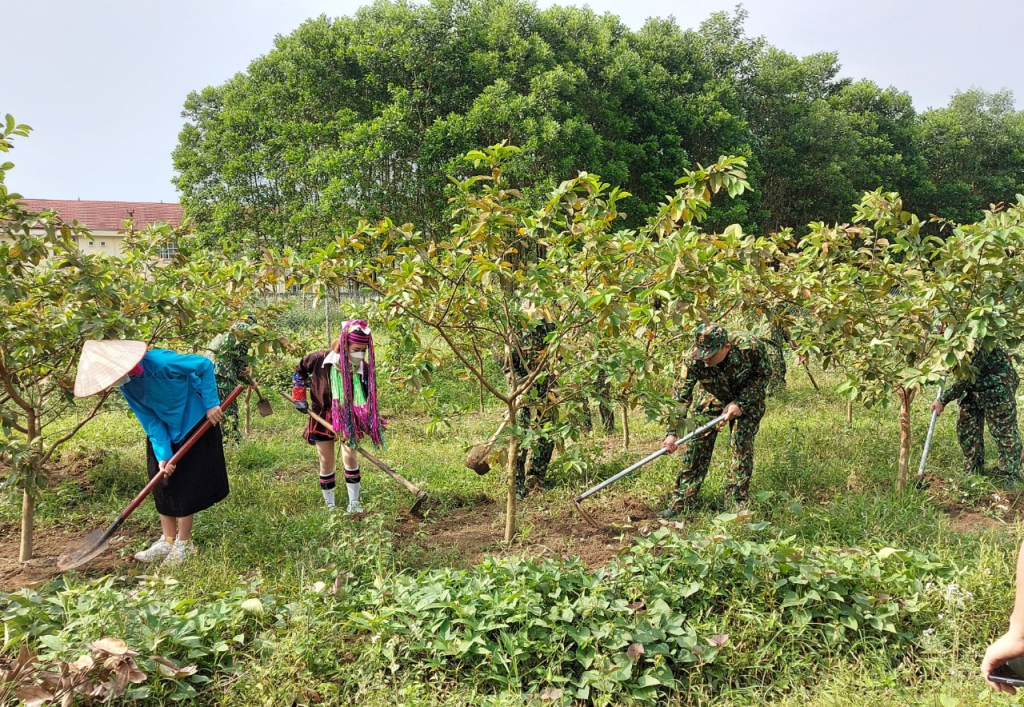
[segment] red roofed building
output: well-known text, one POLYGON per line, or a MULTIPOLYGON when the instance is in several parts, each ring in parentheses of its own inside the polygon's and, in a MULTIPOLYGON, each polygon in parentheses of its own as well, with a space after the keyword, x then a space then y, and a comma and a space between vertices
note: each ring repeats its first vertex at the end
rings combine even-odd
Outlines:
MULTIPOLYGON (((55 211, 65 223, 76 221, 90 231, 93 237, 90 242, 80 238, 79 247, 85 253, 104 252, 113 255, 119 254, 124 237, 124 220, 133 219, 135 229, 141 229, 152 223, 162 222, 177 226, 183 218, 183 209, 179 204, 167 203, 33 199, 23 199, 20 203, 26 209, 34 212, 55 211)), ((164 253, 162 257, 168 257, 172 253, 164 253)))

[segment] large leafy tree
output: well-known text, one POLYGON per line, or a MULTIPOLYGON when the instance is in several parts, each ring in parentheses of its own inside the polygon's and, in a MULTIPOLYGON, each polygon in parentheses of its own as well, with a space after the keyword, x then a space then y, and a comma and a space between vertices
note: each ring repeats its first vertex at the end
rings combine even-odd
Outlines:
MULTIPOLYGON (((557 7, 542 11, 521 0, 434 0, 425 4, 380 1, 346 18, 309 20, 228 82, 190 95, 185 106, 186 123, 174 155, 183 202, 207 237, 231 248, 327 242, 361 220, 400 214, 430 234, 444 228, 449 174, 466 175, 461 155, 479 145, 508 141, 524 148, 504 168, 525 193, 543 194, 565 175, 591 169, 635 196, 626 223, 641 224, 689 161, 686 145, 701 127, 694 125, 692 104, 704 97, 679 91, 679 84, 653 63, 654 53, 613 15, 599 16, 587 9, 557 7)), ((721 153, 708 148, 706 162, 721 153)))
POLYGON ((1024 192, 1024 111, 1015 111, 1013 94, 1008 91, 989 93, 977 89, 954 94, 948 106, 928 111, 922 115, 920 145, 928 170, 928 183, 923 185, 924 193, 915 200, 923 210, 955 221, 969 222, 981 219, 983 210, 993 204, 1012 201, 1016 194, 1024 192))

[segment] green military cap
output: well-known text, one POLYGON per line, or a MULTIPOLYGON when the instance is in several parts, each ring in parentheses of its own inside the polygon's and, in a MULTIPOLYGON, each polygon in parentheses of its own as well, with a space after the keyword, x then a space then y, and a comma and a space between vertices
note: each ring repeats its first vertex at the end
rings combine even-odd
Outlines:
POLYGON ((695 331, 695 344, 689 353, 689 358, 697 360, 703 360, 715 353, 728 343, 728 332, 723 326, 712 324, 700 324, 695 331))

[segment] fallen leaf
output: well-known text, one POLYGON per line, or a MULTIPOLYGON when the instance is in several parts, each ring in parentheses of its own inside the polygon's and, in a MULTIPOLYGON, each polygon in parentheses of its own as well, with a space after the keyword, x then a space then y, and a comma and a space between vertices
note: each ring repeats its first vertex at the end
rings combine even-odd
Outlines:
POLYGON ((645 650, 643 644, 638 642, 634 642, 627 648, 626 652, 629 657, 633 660, 637 659, 641 656, 645 654, 645 650))
POLYGON ((25 707, 39 707, 48 701, 53 699, 54 695, 40 686, 34 685, 28 685, 16 689, 15 693, 20 700, 24 703, 25 707))
POLYGON ((124 640, 113 638, 102 638, 88 645, 94 650, 105 652, 114 655, 125 655, 128 651, 128 647, 124 640))
POLYGON ((76 672, 82 673, 87 672, 92 669, 95 664, 95 662, 92 656, 88 654, 84 654, 77 659, 74 663, 69 664, 69 667, 76 672))
POLYGON ((543 690, 540 695, 540 700, 545 701, 551 701, 560 700, 562 697, 564 692, 562 688, 548 687, 543 690))

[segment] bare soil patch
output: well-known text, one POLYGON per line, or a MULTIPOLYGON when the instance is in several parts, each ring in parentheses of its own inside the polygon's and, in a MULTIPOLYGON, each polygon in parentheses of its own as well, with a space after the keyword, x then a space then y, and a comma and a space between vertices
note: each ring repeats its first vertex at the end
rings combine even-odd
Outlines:
POLYGON ((597 530, 585 522, 572 506, 528 499, 519 512, 517 537, 509 546, 502 542, 504 526, 504 505, 481 494, 475 498, 455 498, 455 509, 444 514, 429 509, 424 520, 406 517, 396 527, 395 541, 398 551, 417 552, 436 561, 439 554, 457 566, 472 566, 488 556, 518 556, 533 559, 566 559, 577 557, 592 569, 601 567, 640 536, 659 526, 657 511, 633 499, 621 498, 602 506, 587 506, 587 510, 605 527, 597 530))
MULTIPOLYGON (((60 574, 56 568, 57 558, 68 546, 82 538, 90 528, 75 532, 59 529, 37 529, 34 537, 33 558, 24 563, 19 562, 20 540, 20 529, 16 526, 5 526, 0 529, 0 591, 8 592, 40 584, 60 574)), ((131 559, 120 557, 119 550, 131 540, 131 534, 123 533, 112 538, 109 549, 76 572, 86 577, 97 577, 116 572, 122 572, 134 563, 131 559)))
POLYGON ((964 503, 957 499, 954 491, 944 479, 929 475, 927 479, 929 491, 939 500, 950 519, 951 528, 959 533, 980 532, 1000 528, 1013 523, 1024 513, 1024 491, 996 491, 970 505, 964 503))

